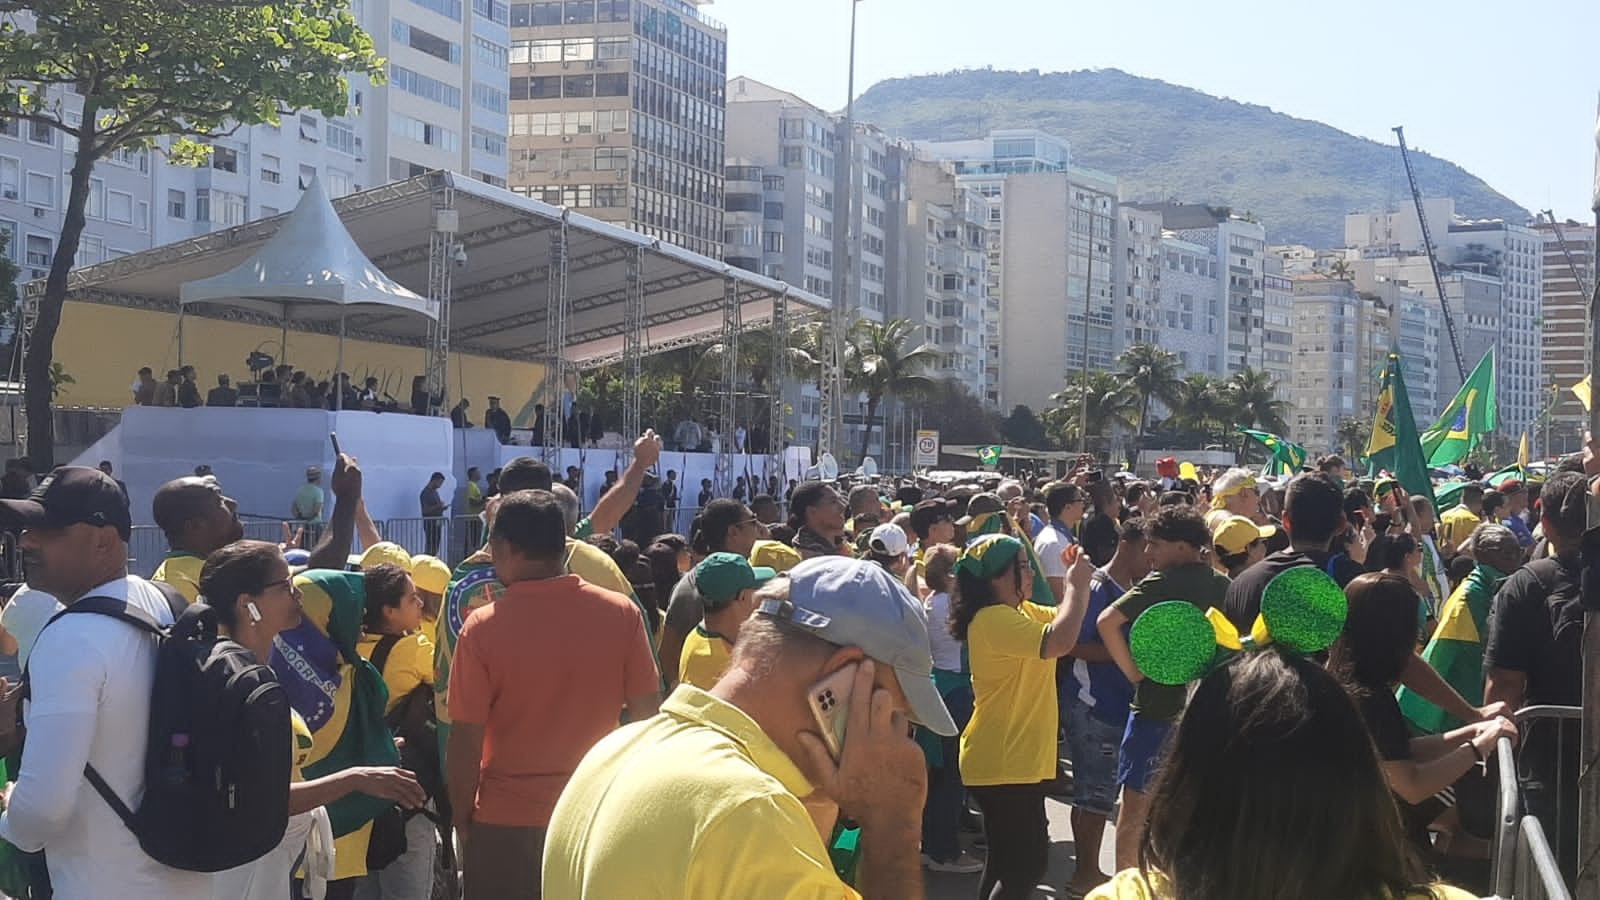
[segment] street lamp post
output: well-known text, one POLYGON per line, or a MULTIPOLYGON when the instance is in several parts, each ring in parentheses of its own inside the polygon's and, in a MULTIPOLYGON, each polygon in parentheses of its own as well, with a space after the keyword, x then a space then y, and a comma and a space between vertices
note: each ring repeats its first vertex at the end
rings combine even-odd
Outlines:
POLYGON ((856 245, 859 239, 857 197, 853 108, 855 74, 858 0, 851 0, 851 16, 847 84, 847 100, 841 146, 845 170, 847 220, 845 224, 844 267, 835 284, 835 294, 830 312, 826 367, 820 407, 819 454, 833 452, 837 458, 843 453, 843 425, 845 334, 847 319, 846 305, 850 300, 854 272, 859 256, 856 245))

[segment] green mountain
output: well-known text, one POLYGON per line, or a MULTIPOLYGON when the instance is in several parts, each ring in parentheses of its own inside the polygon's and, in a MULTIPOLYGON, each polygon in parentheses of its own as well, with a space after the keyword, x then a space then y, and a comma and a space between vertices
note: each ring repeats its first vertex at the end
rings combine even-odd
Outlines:
MULTIPOLYGON (((1073 163, 1120 176, 1125 200, 1177 200, 1223 205, 1255 215, 1268 229, 1269 242, 1331 247, 1343 244, 1343 217, 1347 212, 1377 210, 1411 201, 1398 148, 1351 135, 1326 125, 1117 70, 1092 70, 1058 73, 997 71, 984 69, 888 80, 871 87, 856 103, 856 118, 914 140, 951 140, 984 137, 993 129, 1035 128, 1065 137, 1071 144, 1073 163)), ((1531 214, 1472 174, 1450 162, 1412 150, 1413 161, 1424 196, 1453 196, 1460 215, 1524 222, 1531 214)))

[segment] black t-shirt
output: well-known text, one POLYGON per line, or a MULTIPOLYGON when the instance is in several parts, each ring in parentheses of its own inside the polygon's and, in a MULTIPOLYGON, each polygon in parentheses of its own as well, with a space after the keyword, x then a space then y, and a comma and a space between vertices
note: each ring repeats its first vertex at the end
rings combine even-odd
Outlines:
MULTIPOLYGON (((1384 762, 1406 761, 1413 759, 1410 743, 1411 737, 1410 731, 1393 691, 1385 689, 1357 691, 1353 697, 1376 747, 1380 760, 1384 762)), ((1394 798, 1401 812, 1408 835, 1418 847, 1430 847, 1427 826, 1445 809, 1446 803, 1438 797, 1429 798, 1420 804, 1411 804, 1395 793, 1394 798)))
POLYGON ((1582 667, 1581 648, 1584 619, 1578 557, 1573 555, 1555 559, 1537 560, 1514 573, 1502 583, 1491 604, 1484 653, 1484 670, 1499 668, 1526 673, 1527 679, 1524 705, 1582 705, 1582 667))
POLYGON ((1344 587, 1355 578, 1364 573, 1363 567, 1342 553, 1333 559, 1324 551, 1298 551, 1291 548, 1270 555, 1242 572, 1232 581, 1227 594, 1223 610, 1231 622, 1242 631, 1249 629, 1260 611, 1261 599, 1268 584, 1282 572, 1301 566, 1315 566, 1329 574, 1340 587, 1344 587))
POLYGON ((1095 566, 1104 566, 1108 564, 1115 553, 1118 541, 1117 523, 1114 518, 1095 511, 1090 513, 1084 520, 1080 528, 1079 542, 1095 566))

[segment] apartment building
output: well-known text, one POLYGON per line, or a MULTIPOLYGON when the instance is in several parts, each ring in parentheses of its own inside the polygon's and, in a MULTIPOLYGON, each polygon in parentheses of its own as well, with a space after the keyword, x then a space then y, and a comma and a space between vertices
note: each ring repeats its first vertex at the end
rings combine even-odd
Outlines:
MULTIPOLYGON (((985 403, 993 409, 1004 410, 1018 402, 1004 396, 1002 345, 1004 341, 1002 307, 1006 291, 1007 256, 1017 249, 1003 240, 1008 177, 1012 175, 1067 172, 1070 164, 1070 145, 1063 139, 1035 129, 995 130, 982 139, 918 143, 918 151, 952 164, 960 183, 985 197, 988 232, 987 286, 984 310, 985 350, 985 403)), ((1019 268, 1023 263, 1014 259, 1011 268, 1019 268)))
MULTIPOLYGON (((1224 265, 1217 257, 1214 244, 1188 241, 1171 231, 1163 231, 1160 242, 1163 269, 1160 282, 1159 311, 1162 321, 1158 344, 1178 357, 1183 374, 1204 374, 1217 379, 1226 375, 1223 335, 1225 299, 1224 265)), ((1147 215, 1160 219, 1160 212, 1142 211, 1147 215)), ((1137 210, 1137 206, 1125 206, 1124 210, 1137 210)))
POLYGON ((557 2, 518 3, 510 5, 510 184, 516 192, 625 226, 704 255, 721 257, 724 243, 724 191, 727 41, 725 26, 701 12, 702 0, 561 0, 557 2))
POLYGON ((1587 428, 1587 412, 1569 389, 1587 375, 1592 328, 1587 309, 1595 287, 1596 236, 1595 227, 1570 221, 1563 224, 1540 223, 1534 227, 1541 237, 1543 257, 1541 362, 1546 403, 1554 403, 1549 426, 1550 442, 1539 441, 1547 453, 1568 453, 1581 449, 1582 432, 1587 428))
POLYGON ((1378 383, 1371 373, 1381 368, 1389 350, 1391 333, 1388 308, 1361 294, 1353 281, 1317 275, 1300 275, 1292 279, 1294 363, 1289 392, 1291 439, 1306 446, 1314 455, 1338 447, 1337 428, 1345 418, 1372 419, 1378 383))
POLYGON ((923 159, 907 161, 907 200, 904 227, 897 236, 899 280, 891 291, 890 316, 907 318, 922 326, 925 340, 940 352, 941 362, 936 377, 956 379, 975 396, 983 397, 986 391, 984 309, 988 287, 987 264, 988 251, 987 198, 959 184, 949 164, 923 159))
MULTIPOLYGON (((121 152, 97 165, 86 210, 87 223, 76 263, 87 265, 291 210, 305 186, 319 178, 333 197, 441 167, 503 186, 506 173, 506 91, 509 63, 508 6, 488 0, 366 0, 356 6, 357 16, 390 66, 388 84, 376 87, 353 77, 347 114, 329 118, 310 110, 285 114, 278 125, 259 125, 216 137, 208 165, 197 168, 169 165, 159 153, 121 152)), ((74 146, 60 133, 45 126, 0 121, 0 231, 15 235, 8 251, 22 267, 25 280, 45 276, 62 226, 74 146)), ((81 99, 66 91, 61 96, 69 122, 81 107, 81 99)))

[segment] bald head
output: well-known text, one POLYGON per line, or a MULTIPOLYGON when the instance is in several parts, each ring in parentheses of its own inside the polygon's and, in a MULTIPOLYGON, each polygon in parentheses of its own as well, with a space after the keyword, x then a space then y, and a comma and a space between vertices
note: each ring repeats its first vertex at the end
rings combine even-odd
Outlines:
POLYGON ((1473 556, 1475 561, 1492 569, 1502 575, 1508 575, 1521 567, 1524 552, 1514 533, 1505 526, 1491 523, 1483 525, 1476 529, 1472 537, 1473 556))
POLYGON ((243 537, 243 528, 237 517, 237 504, 223 494, 217 481, 211 477, 185 477, 168 482, 157 491, 152 504, 152 515, 166 536, 171 549, 204 557, 218 549, 243 537))

